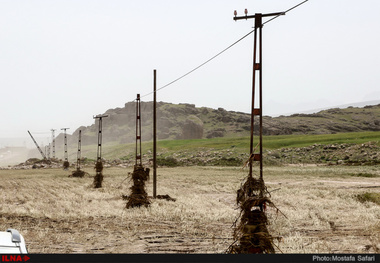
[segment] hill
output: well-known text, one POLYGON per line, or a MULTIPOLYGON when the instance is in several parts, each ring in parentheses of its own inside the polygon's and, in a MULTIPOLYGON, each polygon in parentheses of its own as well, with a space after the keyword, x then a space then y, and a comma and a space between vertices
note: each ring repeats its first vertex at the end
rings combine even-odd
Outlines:
MULTIPOLYGON (((268 165, 295 164, 325 164, 370 165, 380 164, 380 132, 352 132, 348 133, 313 135, 267 135, 263 137, 264 163, 268 165)), ((248 158, 250 137, 232 137, 205 139, 179 140, 158 140, 158 166, 187 166, 191 165, 204 166, 242 166, 248 158)), ((135 160, 135 143, 121 144, 113 142, 104 144, 102 153, 106 161, 106 166, 113 165, 124 167, 134 166, 135 160)), ((82 163, 93 167, 96 156, 96 145, 89 145, 82 148, 82 163)), ((152 157, 152 141, 142 142, 143 164, 150 166, 152 157)), ((74 144, 69 150, 69 160, 75 165, 76 151, 74 144)), ((27 162, 18 166, 20 168, 31 167, 34 162, 27 162)), ((254 145, 259 141, 256 135, 254 145)), ((42 165, 38 161, 38 166, 42 165)), ((53 167, 58 166, 53 163, 53 167)))
MULTIPOLYGON (((226 110, 222 108, 215 109, 204 107, 196 107, 192 104, 174 104, 162 102, 157 102, 157 136, 159 140, 216 138, 217 137, 240 137, 249 135, 250 127, 250 114, 226 110)), ((344 109, 336 108, 325 110, 311 114, 295 114, 288 116, 271 117, 263 116, 263 135, 320 134, 329 134, 349 132, 380 131, 380 105, 366 106, 362 108, 350 107, 344 109)), ((103 142, 131 143, 135 141, 136 109, 135 102, 127 102, 123 108, 110 109, 105 112, 109 117, 103 119, 103 142)), ((152 139, 152 116, 153 102, 141 102, 142 128, 142 141, 148 141, 152 139)), ((73 134, 68 136, 70 144, 76 144, 79 130, 82 130, 82 145, 88 145, 97 144, 98 122, 90 126, 78 128, 73 134)), ((61 144, 64 135, 60 134, 57 138, 57 144, 61 144)), ((256 134, 258 130, 258 118, 255 118, 255 125, 256 134)))
MULTIPOLYGON (((250 114, 232 111, 227 111, 222 108, 214 109, 203 107, 197 107, 191 104, 175 104, 158 102, 158 140, 166 145, 175 144, 179 139, 191 142, 182 146, 188 148, 199 140, 200 147, 216 141, 210 139, 228 139, 222 142, 227 148, 237 143, 231 141, 241 138, 244 142, 249 135, 250 127, 250 114)), ((324 110, 311 114, 296 114, 276 117, 264 116, 263 123, 263 133, 268 138, 275 138, 279 144, 277 148, 286 147, 298 147, 309 146, 315 143, 325 144, 320 142, 317 135, 340 134, 350 132, 355 137, 355 133, 380 131, 380 104, 374 106, 339 108, 324 110), (303 135, 312 135, 307 137, 307 143, 303 145, 298 145, 303 135)), ((105 112, 109 117, 103 119, 103 133, 104 153, 110 152, 103 156, 108 159, 122 158, 130 154, 118 149, 125 149, 126 145, 135 143, 135 110, 136 106, 134 102, 127 102, 123 108, 110 109, 105 112)), ((79 130, 82 130, 82 155, 93 159, 96 148, 98 129, 98 122, 90 126, 78 128, 72 135, 68 135, 69 155, 70 160, 76 160, 76 151, 79 130)), ((151 145, 152 133, 152 102, 142 102, 142 141, 151 145)), ((23 160, 34 157, 40 158, 40 155, 36 149, 29 151, 25 148, 26 152, 9 158, 10 154, 7 149, 6 153, 0 153, 0 166, 14 164, 23 160)), ((62 158, 63 148, 63 133, 56 138, 56 152, 58 158, 62 158)), ((360 142, 378 141, 378 138, 369 139, 360 142)), ((258 125, 255 121, 257 132, 258 125)))

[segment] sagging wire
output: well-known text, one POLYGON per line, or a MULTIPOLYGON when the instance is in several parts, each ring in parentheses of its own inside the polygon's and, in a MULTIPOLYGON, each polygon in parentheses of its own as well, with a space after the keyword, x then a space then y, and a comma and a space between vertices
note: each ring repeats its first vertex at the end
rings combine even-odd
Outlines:
MULTIPOLYGON (((177 82, 202 67, 216 58, 237 44, 250 35, 255 32, 255 28, 245 35, 215 55, 199 65, 186 73, 177 78, 156 90, 156 93, 161 90, 177 82)), ((298 7, 309 1, 310 0, 306 0, 290 8, 281 14, 285 14, 298 7)), ((278 15, 262 23, 263 25, 268 23, 279 17, 281 15, 278 15)), ((142 98, 148 96, 154 93, 154 91, 148 93, 141 96, 139 97, 142 98)), ((122 109, 120 109, 121 113, 122 109)), ((136 98, 135 100, 132 101, 136 101, 136 98)), ((118 113, 119 111, 115 112, 118 113)))
MULTIPOLYGON (((156 92, 165 88, 173 84, 178 81, 187 76, 195 71, 213 60, 231 48, 250 35, 254 32, 255 32, 255 29, 252 30, 245 35, 215 55, 201 64, 186 73, 172 81, 165 85, 157 89, 156 92)), ((281 14, 285 14, 305 3, 309 1, 310 0, 306 0, 290 8, 281 14)), ((277 15, 261 24, 263 25, 268 23, 279 17, 281 15, 277 15)), ((140 97, 145 97, 154 93, 155 92, 150 92, 140 97)))

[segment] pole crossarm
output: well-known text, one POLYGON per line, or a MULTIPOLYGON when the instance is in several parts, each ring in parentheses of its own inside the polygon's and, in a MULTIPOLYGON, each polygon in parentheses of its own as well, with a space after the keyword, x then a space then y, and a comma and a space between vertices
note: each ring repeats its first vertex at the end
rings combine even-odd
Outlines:
POLYGON ((262 17, 266 17, 275 16, 285 15, 287 13, 285 12, 279 12, 275 13, 261 14, 250 15, 240 16, 236 16, 232 19, 236 21, 238 20, 242 20, 246 19, 244 20, 255 18, 259 15, 262 17))

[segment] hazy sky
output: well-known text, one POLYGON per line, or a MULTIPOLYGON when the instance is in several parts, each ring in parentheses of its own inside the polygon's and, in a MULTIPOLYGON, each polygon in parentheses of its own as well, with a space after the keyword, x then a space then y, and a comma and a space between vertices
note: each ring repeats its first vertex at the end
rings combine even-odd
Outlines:
MULTIPOLYGON (((246 7, 250 14, 284 11, 303 1, 299 0, 133 0, 0 0, 0 85, 1 89, 0 106, 2 117, 0 137, 28 137, 27 130, 34 132, 48 132, 52 128, 70 127, 70 133, 82 125, 92 125, 94 115, 103 113, 110 108, 123 107, 125 103, 135 99, 137 93, 146 94, 152 91, 153 69, 157 69, 157 83, 159 88, 204 62, 252 30, 253 20, 232 21, 235 8, 241 16, 246 7)), ((263 29, 263 79, 264 113, 268 115, 301 111, 356 102, 380 99, 380 28, 380 0, 311 0, 283 16, 265 25, 263 29)), ((217 58, 188 76, 156 94, 159 101, 177 103, 181 102, 216 108, 222 107, 228 110, 249 112, 251 91, 253 34, 217 58)), ((151 102, 152 94, 142 99, 151 102)))

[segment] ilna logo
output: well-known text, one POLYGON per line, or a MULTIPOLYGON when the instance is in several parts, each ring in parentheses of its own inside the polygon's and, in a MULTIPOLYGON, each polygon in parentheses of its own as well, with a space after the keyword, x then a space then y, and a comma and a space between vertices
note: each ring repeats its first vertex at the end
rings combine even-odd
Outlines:
POLYGON ((25 262, 29 260, 30 258, 28 256, 24 255, 25 256, 17 255, 3 255, 1 256, 2 262, 25 262))

